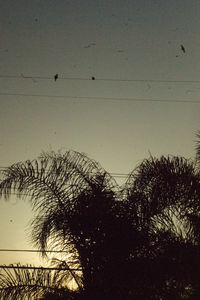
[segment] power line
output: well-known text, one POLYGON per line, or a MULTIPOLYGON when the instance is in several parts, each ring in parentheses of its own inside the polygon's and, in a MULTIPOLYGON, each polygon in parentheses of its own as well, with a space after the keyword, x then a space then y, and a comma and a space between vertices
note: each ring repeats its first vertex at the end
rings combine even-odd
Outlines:
POLYGON ((5 265, 0 265, 0 268, 5 269, 25 269, 42 270, 52 270, 52 271, 56 270, 60 271, 62 270, 77 271, 81 271, 84 269, 80 268, 64 268, 48 267, 44 267, 40 266, 42 267, 28 266, 21 266, 7 265, 9 266, 5 265))
MULTIPOLYGON (((127 178, 129 174, 117 173, 110 173, 108 174, 112 175, 112 177, 116 178, 120 178, 127 179, 127 178)), ((16 192, 9 192, 9 195, 13 195, 21 197, 20 196, 32 197, 33 196, 32 194, 28 194, 27 192, 27 194, 19 192, 18 193, 16 192)), ((0 167, 0 169, 7 169, 4 167, 0 167)), ((78 188, 78 185, 77 186, 78 188)))
MULTIPOLYGON (((129 175, 128 173, 123 173, 111 172, 109 173, 108 171, 108 174, 112 175, 114 177, 125 177, 129 175)), ((0 166, 0 170, 5 170, 10 167, 0 166)), ((48 172, 43 172, 46 173, 48 172)), ((40 170, 39 168, 38 170, 40 170)))
MULTIPOLYGON (((200 80, 172 80, 148 79, 134 79, 126 78, 122 79, 112 78, 101 78, 90 76, 92 77, 67 77, 59 76, 57 80, 65 80, 84 81, 103 81, 122 82, 141 82, 147 83, 145 82, 156 83, 186 83, 199 84, 200 82, 200 80)), ((23 79, 50 80, 54 80, 54 76, 36 76, 32 75, 26 76, 22 74, 20 75, 6 75, 0 74, 0 78, 9 79, 23 79)))
POLYGON ((49 253, 68 253, 68 251, 60 250, 48 250, 44 251, 40 250, 26 249, 0 249, 0 252, 21 252, 36 253, 44 253, 42 252, 49 253))
POLYGON ((95 97, 87 96, 80 96, 60 95, 53 95, 35 94, 15 93, 0 93, 0 96, 12 96, 31 97, 50 98, 58 98, 62 99, 69 98, 73 99, 96 100, 116 101, 121 101, 140 102, 155 102, 181 103, 200 103, 200 100, 191 100, 171 99, 165 99, 145 98, 137 98, 117 97, 101 97, 93 96, 95 97))
POLYGON ((26 196, 31 197, 35 197, 33 195, 29 194, 22 193, 18 193, 10 192, 9 195, 14 195, 19 197, 21 196, 25 196, 28 197, 26 196))

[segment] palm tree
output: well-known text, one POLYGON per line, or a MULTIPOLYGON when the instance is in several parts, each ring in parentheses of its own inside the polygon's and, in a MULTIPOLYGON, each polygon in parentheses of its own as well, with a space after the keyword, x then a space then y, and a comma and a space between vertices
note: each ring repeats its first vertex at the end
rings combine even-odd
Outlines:
POLYGON ((151 158, 144 160, 140 166, 130 174, 125 187, 127 207, 129 208, 129 213, 130 221, 134 222, 134 226, 140 230, 144 236, 141 242, 140 250, 144 246, 144 252, 142 259, 146 265, 143 269, 140 282, 151 289, 152 287, 158 289, 162 299, 182 299, 183 295, 188 293, 188 297, 194 299, 199 297, 200 286, 197 279, 200 274, 200 237, 199 233, 200 225, 200 175, 194 163, 181 157, 162 157, 159 159, 151 158), (146 283, 142 282, 142 278, 146 280, 146 283), (144 270, 147 272, 145 277, 144 270))
POLYGON ((45 254, 48 249, 58 245, 62 249, 69 252, 73 256, 72 265, 82 269, 81 282, 76 273, 79 292, 76 299, 81 295, 81 299, 94 299, 94 294, 97 299, 195 299, 199 297, 200 286, 196 274, 200 275, 200 236, 199 232, 200 218, 200 178, 198 170, 193 162, 180 157, 162 157, 158 159, 151 157, 143 161, 129 176, 124 186, 120 189, 112 177, 96 162, 88 158, 85 154, 69 151, 63 155, 54 153, 43 153, 37 160, 14 164, 3 171, 3 179, 0 184, 0 194, 8 199, 13 191, 21 197, 30 195, 30 202, 35 213, 31 228, 33 244, 45 254))
POLYGON ((115 202, 114 191, 116 184, 109 174, 104 171, 96 162, 88 159, 85 155, 75 152, 68 152, 64 155, 52 153, 43 153, 37 160, 14 164, 3 172, 4 179, 0 184, 0 192, 7 200, 13 191, 18 194, 19 197, 30 196, 30 202, 35 213, 35 217, 32 223, 32 233, 33 243, 45 254, 48 247, 48 242, 50 239, 53 246, 59 242, 61 249, 65 249, 74 254, 73 260, 75 264, 79 264, 84 269, 83 276, 83 285, 85 289, 92 289, 92 286, 96 280, 95 276, 102 271, 102 264, 106 265, 106 260, 101 253, 106 252, 103 241, 104 237, 105 225, 103 221, 111 224, 112 220, 110 213, 114 208, 115 202))

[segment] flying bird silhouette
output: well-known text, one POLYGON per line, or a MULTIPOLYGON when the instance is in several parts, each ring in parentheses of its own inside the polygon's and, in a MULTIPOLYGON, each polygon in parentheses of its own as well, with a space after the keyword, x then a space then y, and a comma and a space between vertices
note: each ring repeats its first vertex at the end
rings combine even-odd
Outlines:
POLYGON ((185 48, 182 44, 181 47, 181 49, 185 54, 186 50, 185 52, 185 48))
POLYGON ((54 77, 55 82, 58 78, 58 74, 57 73, 54 77))

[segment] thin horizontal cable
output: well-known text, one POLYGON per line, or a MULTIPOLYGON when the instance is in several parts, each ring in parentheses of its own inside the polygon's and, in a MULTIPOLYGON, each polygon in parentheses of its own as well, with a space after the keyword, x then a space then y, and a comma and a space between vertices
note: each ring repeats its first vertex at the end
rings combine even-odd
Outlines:
MULTIPOLYGON (((122 82, 142 82, 161 83, 200 83, 200 80, 176 80, 148 79, 138 79, 124 78, 120 79, 114 78, 99 78, 94 76, 88 77, 68 77, 58 76, 57 82, 59 80, 65 80, 84 81, 103 81, 122 82)), ((28 75, 26 76, 22 74, 23 75, 5 75, 1 74, 0 77, 0 78, 11 79, 28 79, 47 80, 54 80, 54 76, 56 75, 50 76, 40 76, 28 75)))
POLYGON ((52 271, 56 270, 60 271, 64 270, 77 271, 81 271, 84 269, 80 268, 64 268, 48 267, 43 267, 27 266, 17 266, 7 265, 9 266, 5 265, 0 265, 0 268, 5 269, 25 269, 42 270, 52 270, 52 271))
POLYGON ((164 99, 144 98, 137 98, 117 97, 110 97, 82 96, 59 95, 36 94, 16 93, 0 93, 0 96, 16 96, 27 97, 54 98, 59 98, 63 99, 67 98, 76 99, 95 100, 117 101, 125 101, 144 102, 158 102, 179 103, 200 103, 200 100, 191 100, 171 99, 164 99))
MULTIPOLYGON (((113 172, 108 173, 114 177, 125 177, 129 174, 125 173, 121 173, 113 172)), ((0 166, 0 170, 5 170, 10 167, 0 166)), ((44 172, 42 173, 48 173, 46 172, 42 171, 44 172)), ((40 169, 39 169, 37 170, 42 170, 40 169)))
MULTIPOLYGON (((0 249, 0 252, 21 252, 36 253, 43 253, 44 251, 40 250, 26 249, 0 249)), ((45 253, 68 253, 68 251, 60 250, 46 250, 45 249, 45 253)))
MULTIPOLYGON (((33 198, 35 197, 31 194, 20 193, 10 192, 9 195, 14 195, 19 197, 24 196, 29 197, 33 197, 33 198)), ((77 185, 77 187, 78 187, 78 186, 77 185)))

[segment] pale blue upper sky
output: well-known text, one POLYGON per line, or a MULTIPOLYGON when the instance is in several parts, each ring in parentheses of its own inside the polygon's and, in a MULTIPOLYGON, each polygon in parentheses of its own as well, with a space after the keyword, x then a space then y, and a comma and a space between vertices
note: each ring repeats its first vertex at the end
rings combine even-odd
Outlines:
MULTIPOLYGON (((43 151, 72 149, 86 153, 110 172, 129 173, 144 158, 149 156, 149 151, 155 156, 172 154, 188 157, 195 157, 195 134, 200 128, 200 104, 191 102, 199 99, 200 93, 200 1, 189 0, 157 1, 143 0, 119 1, 54 1, 4 1, 0 0, 0 160, 0 166, 7 166, 15 162, 36 158, 43 151), (142 80, 199 81, 195 83, 171 82, 148 82, 98 80, 106 78, 115 79, 142 80), (186 100, 190 103, 172 102, 128 101, 124 98, 133 98, 159 100, 186 100), (96 80, 62 80, 61 77, 90 79, 94 75, 96 80), (47 77, 53 79, 24 79, 23 76, 47 77), (42 97, 20 96, 16 94, 39 95, 49 95, 50 97, 42 97), (92 97, 121 98, 119 100, 96 99, 92 97), (70 96, 87 98, 60 98, 51 96, 70 96), (57 72, 60 77, 55 83, 53 77, 57 72), (17 78, 5 78, 1 76, 20 76, 17 78), (181 51, 181 43, 185 48, 186 52, 181 51)), ((0 202, 0 248, 32 248, 28 240, 25 230, 31 217, 31 211, 27 202, 21 201, 15 202, 14 197, 11 203, 0 202)), ((23 261, 36 262, 35 256, 16 254, 1 254, 0 262, 4 263, 23 261)))

